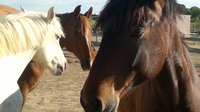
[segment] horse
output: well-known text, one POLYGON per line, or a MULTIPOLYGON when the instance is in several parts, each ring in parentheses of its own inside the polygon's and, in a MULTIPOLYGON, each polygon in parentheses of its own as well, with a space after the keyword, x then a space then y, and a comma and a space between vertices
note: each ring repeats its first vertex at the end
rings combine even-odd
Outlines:
POLYGON ((0 15, 3 16, 1 15, 6 15, 14 13, 19 13, 20 11, 16 9, 12 8, 8 6, 2 5, 0 3, 0 15))
POLYGON ((133 112, 199 112, 200 110, 199 79, 189 55, 188 49, 180 37, 179 30, 177 27, 177 17, 179 17, 179 7, 176 0, 109 0, 105 7, 101 12, 95 28, 100 27, 103 31, 103 35, 100 47, 88 76, 82 89, 80 101, 82 106, 86 112, 116 112, 119 106, 120 100, 127 94, 132 91, 137 95, 128 99, 136 100, 132 102, 133 112))
POLYGON ((0 37, 0 66, 1 70, 0 87, 1 90, 0 95, 0 112, 16 112, 20 111, 21 106, 23 98, 18 86, 17 81, 23 71, 28 63, 32 60, 40 64, 49 70, 52 74, 57 75, 61 75, 64 69, 66 69, 66 59, 59 44, 60 37, 65 37, 60 23, 57 17, 55 17, 54 9, 53 7, 49 9, 48 14, 36 12, 29 11, 24 13, 11 14, 4 16, 0 17, 0 30, 1 28, 0 37))
MULTIPOLYGON (((80 7, 80 5, 75 8, 73 12, 69 13, 61 14, 57 14, 56 16, 61 19, 60 20, 62 27, 64 30, 65 34, 65 38, 61 38, 60 40, 60 44, 62 48, 66 47, 67 49, 68 50, 74 54, 80 60, 83 70, 89 70, 91 66, 94 59, 94 53, 91 47, 92 36, 92 32, 88 19, 91 17, 92 13, 92 7, 84 14, 80 14, 81 5, 80 7), (78 33, 75 31, 79 31, 78 33)), ((23 99, 22 107, 23 107, 26 101, 28 93, 30 92, 37 87, 37 86, 44 71, 44 67, 40 65, 40 64, 33 61, 31 61, 23 72, 19 79, 18 80, 18 84, 22 93, 23 99)))
POLYGON ((89 21, 88 19, 91 17, 93 8, 91 6, 90 9, 84 14, 82 14, 80 13, 81 9, 81 5, 80 5, 76 7, 73 12, 69 13, 61 14, 57 14, 57 16, 61 19, 61 23, 63 28, 66 33, 66 38, 62 38, 60 41, 61 48, 66 47, 68 51, 73 52, 76 57, 80 60, 82 69, 84 70, 88 70, 90 69, 94 59, 94 53, 92 47, 92 42, 91 44, 92 38, 92 30, 90 26, 89 21))

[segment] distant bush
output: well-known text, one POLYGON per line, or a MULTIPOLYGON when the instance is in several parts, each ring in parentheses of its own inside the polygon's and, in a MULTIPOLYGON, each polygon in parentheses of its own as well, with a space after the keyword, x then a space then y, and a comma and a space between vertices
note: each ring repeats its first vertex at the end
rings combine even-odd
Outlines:
POLYGON ((92 15, 92 17, 90 17, 89 22, 92 28, 94 28, 96 22, 99 16, 100 15, 92 15))
POLYGON ((195 20, 199 20, 200 16, 200 8, 199 8, 195 6, 194 7, 188 8, 184 8, 182 12, 182 14, 187 15, 191 15, 192 21, 193 22, 198 22, 195 20))
POLYGON ((186 8, 184 5, 180 5, 182 10, 183 10, 182 13, 182 14, 187 15, 191 15, 191 30, 194 31, 200 31, 200 8, 195 6, 190 8, 186 8))

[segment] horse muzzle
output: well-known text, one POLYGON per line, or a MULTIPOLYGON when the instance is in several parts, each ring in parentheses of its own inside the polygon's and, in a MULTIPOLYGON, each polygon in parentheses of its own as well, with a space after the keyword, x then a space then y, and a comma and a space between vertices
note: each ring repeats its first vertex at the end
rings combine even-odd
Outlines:
POLYGON ((91 96, 86 99, 83 97, 82 91, 81 93, 81 98, 80 100, 81 104, 83 107, 85 111, 86 112, 117 112, 117 109, 119 104, 119 100, 116 99, 118 98, 112 98, 112 97, 110 98, 106 101, 100 101, 103 100, 96 97, 93 97, 91 96))
POLYGON ((57 64, 57 69, 54 73, 54 75, 58 76, 62 75, 63 71, 67 68, 67 63, 65 63, 64 66, 58 65, 57 64))
POLYGON ((91 66, 92 66, 91 61, 90 59, 81 59, 81 66, 84 71, 90 70, 91 66))

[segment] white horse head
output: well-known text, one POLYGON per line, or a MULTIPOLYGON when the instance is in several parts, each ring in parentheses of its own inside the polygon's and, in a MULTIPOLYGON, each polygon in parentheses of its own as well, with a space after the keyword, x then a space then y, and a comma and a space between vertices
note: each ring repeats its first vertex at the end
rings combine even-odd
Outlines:
POLYGON ((39 63, 45 67, 47 67, 52 73, 59 76, 66 67, 66 59, 59 44, 59 39, 64 36, 60 23, 57 17, 55 17, 54 8, 52 8, 54 7, 50 8, 47 15, 42 13, 28 11, 24 12, 22 12, 19 14, 13 14, 0 18, 1 23, 0 24, 1 31, 0 34, 0 45, 1 43, 0 51, 0 58, 2 57, 1 56, 5 56, 8 54, 17 54, 17 53, 32 49, 35 51, 33 58, 34 61, 39 63))
MULTIPOLYGON (((43 45, 41 49, 39 49, 38 53, 36 53, 35 57, 32 59, 37 62, 39 59, 39 62, 43 62, 39 64, 45 65, 46 62, 47 64, 47 68, 49 68, 49 70, 53 73, 58 75, 61 74, 61 73, 64 69, 65 67, 66 69, 66 65, 60 64, 58 64, 58 59, 62 60, 63 59, 62 56, 60 48, 55 46, 58 46, 59 44, 59 37, 57 37, 57 40, 53 40, 53 42, 49 41, 52 45, 43 45), (54 56, 54 54, 57 54, 57 57, 54 56), (57 68, 57 71, 55 71, 55 68, 57 68), (54 59, 51 61, 49 60, 54 59), (44 55, 43 55, 41 54, 46 54, 44 55), (56 49, 58 48, 59 48, 60 49, 56 49), (49 55, 45 55, 47 54, 49 55), (64 68, 62 67, 64 66, 64 68), (59 57, 60 56, 62 57, 59 57)), ((52 21, 55 17, 54 8, 52 8, 54 7, 50 8, 47 16, 47 21, 50 25, 52 21)), ((24 13, 29 11, 26 10, 22 7, 19 8, 24 12, 24 13)), ((52 29, 52 33, 54 30, 55 29, 52 29)))
POLYGON ((49 29, 47 29, 51 32, 48 36, 54 36, 54 38, 46 40, 43 44, 41 48, 39 49, 38 50, 33 58, 33 59, 35 62, 39 62, 42 65, 46 66, 53 74, 57 75, 61 75, 62 71, 66 68, 66 59, 63 54, 62 50, 60 46, 59 41, 61 37, 64 37, 62 32, 57 29, 61 29, 61 27, 59 23, 58 25, 58 21, 54 21, 58 18, 55 17, 54 8, 50 8, 48 14, 46 18, 49 29), (51 34, 52 33, 54 33, 54 35, 51 34))
POLYGON ((59 39, 64 36, 59 20, 55 16, 54 9, 50 7, 48 14, 41 13, 28 11, 22 12, 18 14, 11 14, 0 18, 0 66, 1 70, 0 75, 0 112, 12 112, 18 110, 21 106, 22 101, 22 97, 18 97, 20 93, 18 88, 17 81, 23 71, 30 61, 33 60, 38 63, 49 69, 52 73, 56 75, 60 75, 66 67, 66 59, 59 44, 59 39), (18 96, 14 95, 18 93, 18 96), (5 87, 6 84, 6 89, 5 87))

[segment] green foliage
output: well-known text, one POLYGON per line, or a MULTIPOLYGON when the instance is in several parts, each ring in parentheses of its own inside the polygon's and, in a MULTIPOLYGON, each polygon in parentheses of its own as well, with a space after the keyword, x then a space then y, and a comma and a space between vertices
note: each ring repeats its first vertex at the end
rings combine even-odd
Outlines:
POLYGON ((92 19, 96 21, 97 20, 99 16, 97 15, 92 15, 92 19))
POLYGON ((196 7, 193 7, 189 10, 191 10, 191 14, 192 18, 199 18, 200 16, 200 8, 196 7))
POLYGON ((191 23, 192 21, 191 26, 191 30, 196 31, 200 31, 200 8, 199 8, 195 6, 194 7, 188 8, 183 8, 182 6, 183 10, 182 14, 189 15, 191 15, 191 23))
POLYGON ((89 18, 89 22, 92 28, 94 28, 96 21, 95 20, 91 18, 90 20, 89 18))
POLYGON ((187 8, 184 8, 183 10, 183 14, 187 15, 191 15, 192 21, 193 22, 198 22, 196 20, 200 18, 200 8, 199 8, 195 6, 193 7, 189 8, 191 9, 187 8))
POLYGON ((187 15, 191 15, 191 13, 190 9, 185 8, 183 12, 185 12, 183 14, 187 15))
POLYGON ((92 16, 89 20, 89 22, 92 28, 94 28, 96 22, 99 16, 97 15, 92 15, 92 16))

